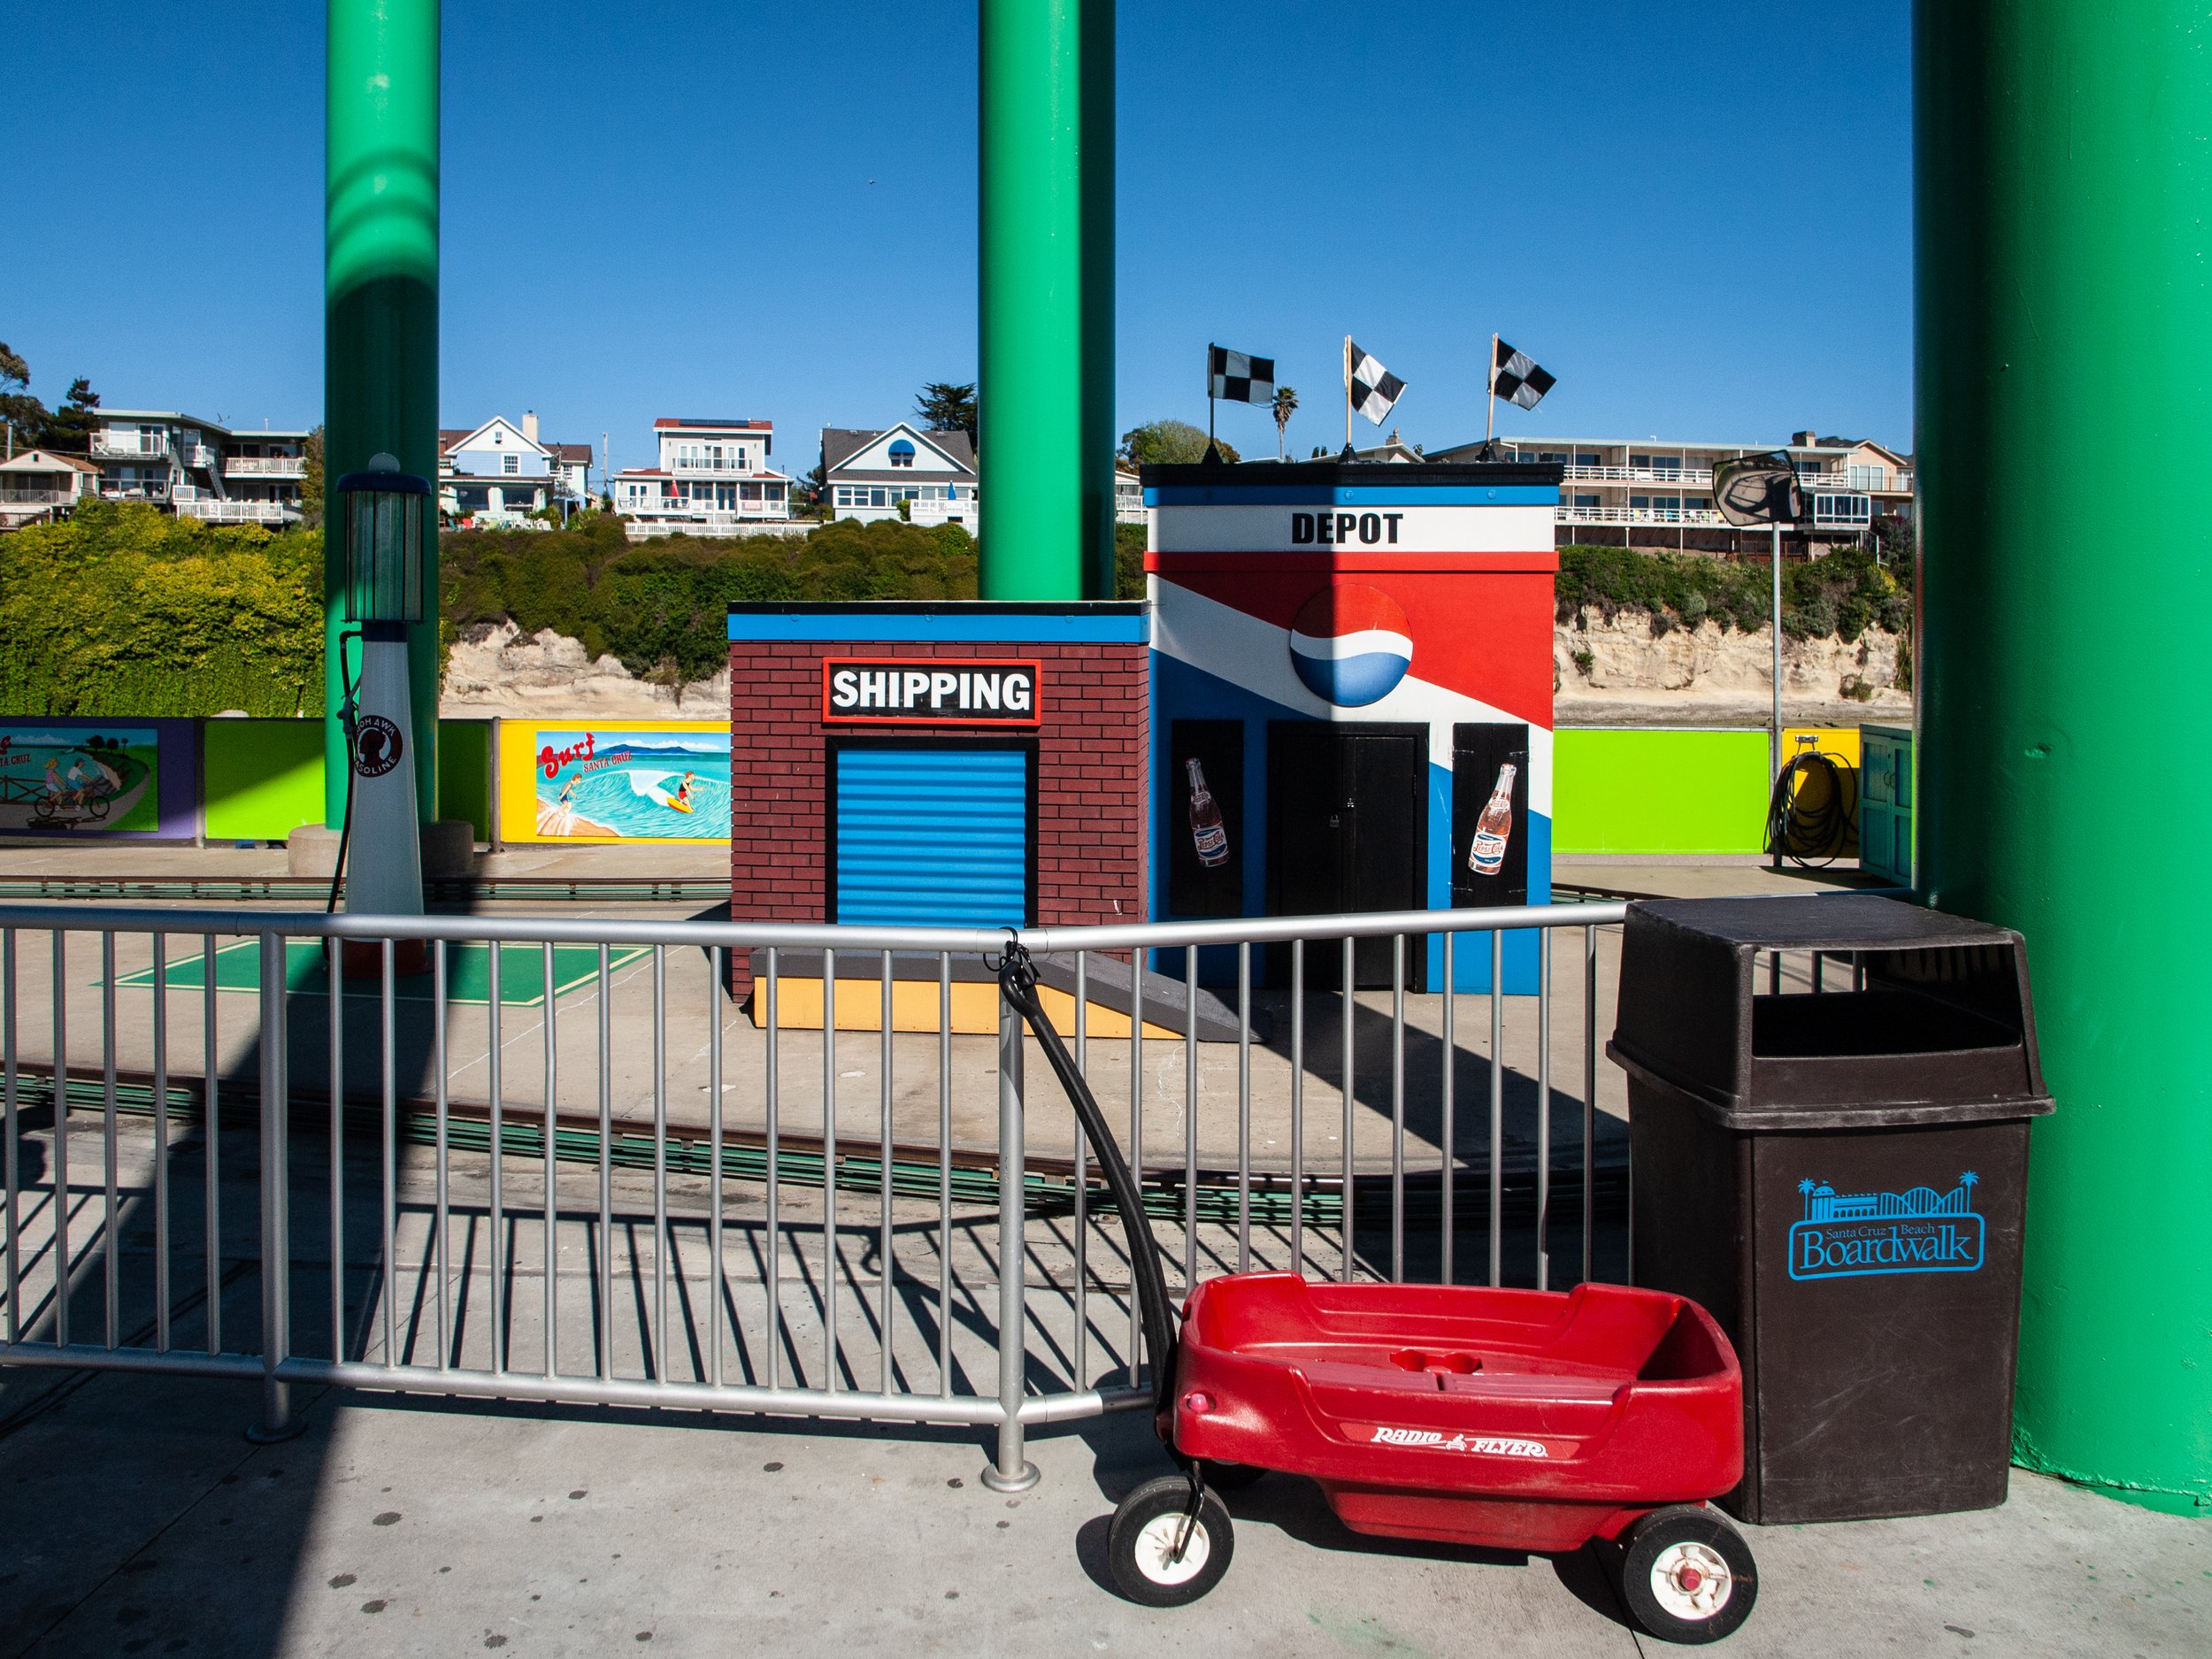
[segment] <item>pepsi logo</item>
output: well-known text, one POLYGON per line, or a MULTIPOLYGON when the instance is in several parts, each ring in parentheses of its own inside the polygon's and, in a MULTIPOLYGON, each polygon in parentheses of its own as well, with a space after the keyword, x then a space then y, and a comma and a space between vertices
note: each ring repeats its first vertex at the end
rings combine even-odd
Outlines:
POLYGON ((1370 586, 1326 587, 1310 596, 1295 616, 1288 642, 1293 664, 1301 681, 1316 695, 1338 707, 1357 708, 1378 703, 1397 687, 1409 669, 1413 648, 1408 620, 1402 609, 1389 595, 1370 586))

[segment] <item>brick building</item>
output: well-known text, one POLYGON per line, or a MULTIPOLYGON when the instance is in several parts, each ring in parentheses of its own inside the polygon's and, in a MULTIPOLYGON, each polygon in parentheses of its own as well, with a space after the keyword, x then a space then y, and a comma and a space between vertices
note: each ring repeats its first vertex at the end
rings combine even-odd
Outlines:
MULTIPOLYGON (((1145 800, 1149 715, 1147 612, 1142 603, 914 603, 732 606, 729 615, 732 712, 732 919, 968 926, 1066 925, 1141 919, 1148 885, 1145 800)), ((739 995, 749 988, 749 968, 733 964, 739 995)))

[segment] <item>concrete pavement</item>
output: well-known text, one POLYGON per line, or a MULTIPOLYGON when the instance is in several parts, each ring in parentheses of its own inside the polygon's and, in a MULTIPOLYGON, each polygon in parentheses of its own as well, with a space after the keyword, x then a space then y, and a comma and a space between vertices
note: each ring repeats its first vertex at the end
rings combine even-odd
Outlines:
MULTIPOLYGON (((301 1440, 257 1449, 238 1437, 250 1391, 234 1385, 109 1376, 77 1385, 19 1371, 0 1376, 1 1655, 273 1655, 745 1654, 803 1656, 1202 1653, 1216 1656, 1540 1655, 1554 1659, 1655 1651, 1624 1627, 1594 1555, 1538 1558, 1360 1539, 1342 1530, 1308 1484, 1279 1476, 1231 1496, 1237 1556, 1221 1587, 1196 1607, 1165 1613, 1131 1606, 1107 1587, 1102 1532, 1117 1495, 1166 1466, 1143 1421, 1125 1416, 1033 1438, 1042 1483, 1016 1499, 981 1487, 982 1448, 972 1434, 647 1413, 502 1409, 329 1394, 312 1402, 301 1440)), ((1747 1532, 1763 1572, 1758 1609, 1724 1650, 1738 1655, 2179 1655, 2212 1649, 2212 1527, 2128 1507, 2016 1471, 2008 1504, 1986 1514, 1747 1532)))

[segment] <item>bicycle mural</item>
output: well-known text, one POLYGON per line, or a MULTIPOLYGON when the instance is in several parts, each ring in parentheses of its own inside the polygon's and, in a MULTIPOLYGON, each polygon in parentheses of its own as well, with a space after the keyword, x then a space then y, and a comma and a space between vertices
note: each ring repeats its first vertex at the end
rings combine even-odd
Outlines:
POLYGON ((98 833, 154 831, 159 826, 157 787, 157 736, 153 727, 125 726, 102 729, 18 726, 0 733, 0 830, 35 828, 85 829, 98 833))

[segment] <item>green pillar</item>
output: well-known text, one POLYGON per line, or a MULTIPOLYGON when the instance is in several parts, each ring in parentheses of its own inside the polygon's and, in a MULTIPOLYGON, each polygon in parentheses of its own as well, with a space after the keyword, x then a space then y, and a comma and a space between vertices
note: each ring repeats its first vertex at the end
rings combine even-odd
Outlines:
POLYGON ((980 135, 979 360, 982 596, 1006 600, 1065 600, 1112 594, 1113 0, 982 0, 979 8, 980 135))
POLYGON ((2187 654, 2158 649, 2152 618, 2200 615, 2212 602, 2212 525, 2161 500, 2189 494, 2191 461, 2212 447, 2212 60, 2200 4, 2172 0, 2088 7, 2072 0, 1946 0, 1916 7, 1917 457, 1921 543, 1919 881, 1936 906, 2019 927, 2030 946, 2046 1071, 2059 1111, 2034 1127, 2015 1450, 2018 1461, 2163 1509, 2212 1509, 2212 1260, 2202 1212, 2212 1190, 2212 955, 2184 912, 2201 874, 2212 778, 2191 741, 2187 654))
MULTIPOLYGON (((328 0, 326 188, 326 477, 359 471, 379 452, 391 453, 406 472, 437 479, 440 0, 328 0)), ((425 530, 426 621, 410 632, 410 681, 418 803, 425 822, 437 817, 436 714, 440 674, 434 514, 425 530)), ((333 497, 326 526, 326 812, 333 827, 342 817, 349 774, 337 715, 342 698, 337 646, 344 567, 343 528, 333 497)))

